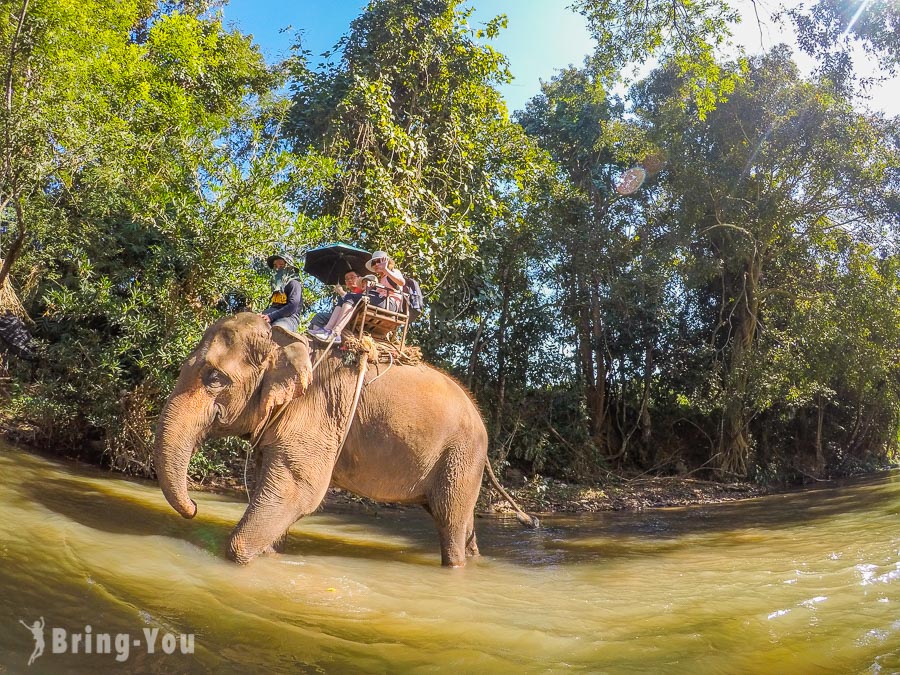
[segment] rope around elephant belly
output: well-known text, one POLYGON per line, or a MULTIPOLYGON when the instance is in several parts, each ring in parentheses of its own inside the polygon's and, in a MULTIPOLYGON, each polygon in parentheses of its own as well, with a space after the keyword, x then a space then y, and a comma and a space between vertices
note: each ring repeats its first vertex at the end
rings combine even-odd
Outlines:
POLYGON ((316 361, 313 365, 311 370, 311 374, 314 373, 317 368, 323 360, 330 352, 335 339, 336 339, 336 335, 331 335, 330 339, 327 342, 321 352, 316 361))
POLYGON ((350 427, 354 419, 360 398, 368 365, 368 360, 362 357, 359 361, 360 368, 353 401, 351 405, 349 416, 342 435, 341 440, 336 453, 335 463, 339 457, 348 436, 350 427))
POLYGON ((287 408, 287 404, 284 404, 269 418, 254 440, 249 446, 246 454, 243 472, 243 483, 248 500, 248 504, 250 501, 250 495, 247 483, 247 470, 250 458, 257 448, 264 434, 281 416, 287 408))

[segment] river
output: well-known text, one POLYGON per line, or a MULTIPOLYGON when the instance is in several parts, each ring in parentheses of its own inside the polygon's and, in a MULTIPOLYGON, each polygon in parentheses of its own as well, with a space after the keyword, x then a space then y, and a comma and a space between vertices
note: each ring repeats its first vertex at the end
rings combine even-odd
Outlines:
POLYGON ((223 545, 245 506, 235 498, 199 493, 200 515, 188 522, 170 510, 156 484, 123 480, 106 473, 0 446, 0 673, 208 672, 543 673, 552 672, 669 673, 900 673, 900 471, 838 486, 717 505, 575 516, 547 515, 540 531, 523 530, 514 519, 490 516, 475 521, 482 557, 460 570, 441 569, 436 536, 428 515, 416 509, 317 513, 293 526, 285 552, 239 567, 222 558, 223 545))

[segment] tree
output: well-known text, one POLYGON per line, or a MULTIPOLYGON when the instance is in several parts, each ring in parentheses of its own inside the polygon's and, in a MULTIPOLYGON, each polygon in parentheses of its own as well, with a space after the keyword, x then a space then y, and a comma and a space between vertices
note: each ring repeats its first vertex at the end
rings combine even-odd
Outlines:
POLYGON ((762 441, 758 452, 760 468, 786 464, 787 470, 824 475, 870 467, 896 450, 899 419, 897 403, 900 379, 894 354, 900 345, 897 299, 898 287, 898 259, 850 236, 839 228, 819 233, 805 254, 804 274, 793 282, 793 293, 772 304, 767 351, 777 370, 783 373, 782 388, 773 398, 764 423, 772 430, 762 441))
POLYGON ((619 301, 625 288, 656 286, 660 279, 650 280, 649 269, 653 267, 650 230, 653 226, 643 210, 646 195, 624 197, 615 189, 625 170, 654 155, 641 130, 624 119, 624 103, 607 95, 602 76, 590 65, 583 69, 568 68, 542 87, 542 94, 531 100, 518 118, 528 133, 534 136, 559 165, 559 172, 539 207, 543 229, 539 236, 553 262, 553 276, 545 281, 557 289, 560 312, 567 322, 566 338, 573 341, 578 385, 585 398, 592 440, 608 460, 622 458, 630 434, 626 427, 633 423, 620 416, 610 390, 616 375, 624 373, 626 363, 632 359, 623 343, 636 337, 641 345, 638 372, 653 360, 652 321, 638 330, 633 312, 619 301))
POLYGON ((704 121, 678 111, 677 104, 651 103, 648 107, 662 137, 668 138, 667 189, 672 191, 670 218, 675 227, 691 233, 686 253, 694 260, 686 285, 696 304, 696 329, 702 331, 717 355, 710 371, 717 379, 716 393, 721 418, 715 457, 724 475, 747 476, 752 456, 751 422, 770 404, 783 374, 771 368, 773 344, 766 339, 769 318, 783 293, 789 295, 791 280, 809 273, 800 265, 814 263, 815 256, 797 257, 792 252, 813 250, 813 242, 830 229, 841 228, 865 241, 891 218, 886 188, 893 156, 877 123, 853 112, 850 103, 827 83, 803 82, 784 48, 753 61, 747 80, 704 121))
POLYGON ((478 39, 493 37, 506 24, 503 17, 492 20, 483 30, 473 31, 466 23, 471 10, 459 10, 457 0, 425 0, 413 3, 390 0, 373 0, 335 47, 339 59, 312 71, 301 43, 291 66, 293 104, 286 134, 297 155, 322 157, 334 168, 330 177, 318 185, 305 184, 296 194, 296 206, 310 217, 332 223, 327 236, 350 238, 373 249, 382 248, 395 254, 402 269, 424 276, 430 287, 475 254, 479 241, 502 213, 501 196, 528 171, 530 149, 510 120, 495 85, 510 78, 504 57, 478 39))
POLYGON ((725 44, 731 35, 730 26, 737 21, 739 16, 730 3, 719 0, 707 0, 698 3, 680 0, 577 0, 573 7, 585 16, 596 42, 593 67, 608 87, 622 78, 631 66, 655 61, 670 63, 680 74, 684 105, 692 101, 692 109, 701 119, 732 91, 741 73, 722 68, 717 59, 717 50, 725 44))
POLYGON ((24 284, 25 304, 48 348, 38 382, 16 402, 23 417, 33 422, 38 439, 73 451, 87 444, 105 448, 118 468, 149 474, 147 449, 151 421, 179 363, 218 310, 223 294, 236 287, 251 295, 260 288, 247 259, 264 253, 294 220, 283 204, 283 183, 292 161, 272 144, 272 122, 280 113, 268 93, 276 80, 246 36, 224 30, 218 18, 201 15, 204 7, 160 5, 143 1, 115 3, 33 0, 16 5, 15 28, 6 26, 10 103, 5 109, 3 196, 25 215, 16 224, 17 258, 7 255, 7 269, 24 284))
POLYGON ((893 0, 875 0, 856 3, 848 3, 835 0, 819 0, 808 7, 801 5, 786 12, 797 27, 798 41, 803 51, 821 61, 825 72, 836 82, 852 81, 853 62, 852 47, 854 43, 861 45, 867 55, 877 58, 882 67, 893 74, 900 65, 900 35, 897 28, 900 23, 900 4, 893 0))

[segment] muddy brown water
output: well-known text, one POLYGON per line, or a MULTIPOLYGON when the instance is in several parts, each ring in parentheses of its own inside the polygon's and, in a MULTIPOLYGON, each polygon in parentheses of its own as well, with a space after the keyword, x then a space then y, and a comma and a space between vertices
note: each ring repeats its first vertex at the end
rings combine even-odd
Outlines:
POLYGON ((167 506, 156 484, 129 481, 0 445, 0 673, 204 672, 549 673, 557 672, 660 673, 900 673, 900 471, 835 487, 709 506, 571 516, 546 516, 541 531, 523 530, 513 518, 485 517, 475 522, 483 555, 463 570, 441 569, 436 537, 427 514, 414 510, 315 514, 293 526, 285 553, 238 567, 222 558, 223 545, 245 506, 234 498, 199 493, 200 515, 185 522, 167 506))

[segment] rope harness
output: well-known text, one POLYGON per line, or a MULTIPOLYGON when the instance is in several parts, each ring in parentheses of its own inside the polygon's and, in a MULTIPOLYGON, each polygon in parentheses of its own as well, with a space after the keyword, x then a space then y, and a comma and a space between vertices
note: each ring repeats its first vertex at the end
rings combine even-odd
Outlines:
POLYGON ((359 373, 354 396, 349 413, 336 454, 335 461, 339 458, 349 433, 349 430, 355 417, 356 412, 361 395, 368 364, 366 359, 359 359, 359 373))
MULTIPOLYGON (((369 383, 365 383, 365 376, 367 372, 369 359, 358 353, 359 374, 346 423, 343 428, 335 459, 339 458, 344 445, 349 434, 349 430, 355 417, 364 384, 369 384, 383 375, 382 373, 372 379, 369 383)), ((247 477, 247 470, 250 458, 257 448, 266 431, 270 429, 281 417, 288 407, 290 401, 281 406, 270 416, 256 436, 249 447, 245 459, 243 477, 245 492, 249 502, 251 498, 249 491, 247 477)), ((334 335, 325 345, 309 372, 311 376, 330 352, 334 339, 334 335)))

